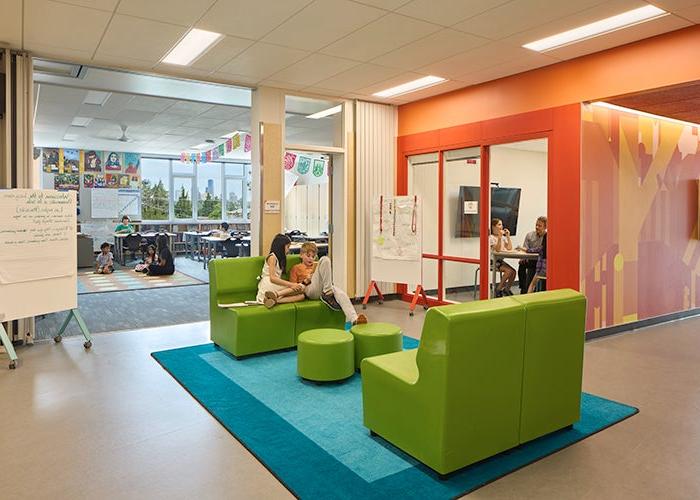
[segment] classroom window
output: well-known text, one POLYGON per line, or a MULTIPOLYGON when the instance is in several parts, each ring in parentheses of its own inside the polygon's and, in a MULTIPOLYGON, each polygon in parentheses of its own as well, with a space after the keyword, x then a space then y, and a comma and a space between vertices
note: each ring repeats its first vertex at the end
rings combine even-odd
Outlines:
POLYGON ((225 171, 225 175, 228 176, 243 177, 244 173, 244 164, 236 163, 225 163, 224 165, 225 171))
POLYGON ((197 214, 197 219, 212 220, 222 219, 222 194, 221 177, 222 171, 220 163, 205 163, 197 166, 197 187, 198 191, 197 214))
POLYGON ((250 220, 251 215, 251 211, 250 207, 252 202, 252 167, 249 163, 245 168, 246 172, 245 180, 246 186, 246 194, 245 201, 246 201, 244 209, 245 216, 245 220, 250 220))
POLYGON ((244 195, 243 186, 244 178, 226 178, 226 213, 225 218, 226 220, 239 221, 243 219, 244 204, 243 193, 244 195))
POLYGON ((141 190, 142 198, 142 219, 147 220, 165 220, 169 219, 169 194, 170 161, 166 159, 162 159, 142 158, 141 162, 142 174, 141 190))
POLYGON ((193 179, 190 177, 174 177, 173 182, 174 219, 193 219, 192 187, 193 179))

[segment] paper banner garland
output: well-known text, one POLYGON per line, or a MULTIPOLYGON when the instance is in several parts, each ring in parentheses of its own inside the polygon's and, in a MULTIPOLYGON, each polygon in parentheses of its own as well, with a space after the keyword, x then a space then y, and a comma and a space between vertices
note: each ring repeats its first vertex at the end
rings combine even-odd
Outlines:
POLYGON ((194 163, 194 164, 210 162, 224 156, 234 150, 240 148, 243 140, 244 152, 250 152, 252 143, 250 134, 238 132, 220 144, 214 146, 209 150, 196 153, 182 152, 180 156, 181 162, 186 163, 194 163))
POLYGON ((284 158, 284 164, 285 174, 290 174, 296 176, 296 184, 300 185, 315 184, 323 184, 328 182, 328 163, 326 159, 322 158, 317 158, 290 152, 286 152, 284 158))

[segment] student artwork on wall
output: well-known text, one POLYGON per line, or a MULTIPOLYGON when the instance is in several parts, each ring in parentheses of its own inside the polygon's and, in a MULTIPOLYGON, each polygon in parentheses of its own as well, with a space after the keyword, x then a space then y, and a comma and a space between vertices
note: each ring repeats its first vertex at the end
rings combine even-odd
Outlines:
POLYGON ((105 171, 110 172, 121 172, 122 168, 122 162, 121 153, 115 152, 110 152, 104 151, 104 165, 105 171))
POLYGON ((98 152, 94 150, 89 150, 84 153, 84 172, 102 172, 102 161, 98 152))
POLYGON ((43 148, 42 153, 42 159, 43 171, 49 173, 59 173, 59 152, 58 148, 43 148))
POLYGON ((116 176, 118 180, 118 188, 122 188, 126 189, 131 187, 131 176, 127 174, 117 174, 116 176))
POLYGON ((75 173, 62 173, 56 175, 54 179, 54 188, 59 191, 75 190, 79 190, 80 185, 80 181, 79 174, 75 173))
POLYGON ((62 165, 64 173, 81 173, 83 170, 83 160, 82 162, 83 155, 81 150, 73 149, 61 149, 59 153, 59 157, 62 165))
POLYGON ((106 175, 105 173, 105 187, 108 188, 115 188, 115 189, 119 187, 119 182, 118 175, 116 174, 107 173, 106 175))
POLYGON ((124 153, 124 173, 132 175, 138 175, 140 167, 140 154, 136 153, 124 153))

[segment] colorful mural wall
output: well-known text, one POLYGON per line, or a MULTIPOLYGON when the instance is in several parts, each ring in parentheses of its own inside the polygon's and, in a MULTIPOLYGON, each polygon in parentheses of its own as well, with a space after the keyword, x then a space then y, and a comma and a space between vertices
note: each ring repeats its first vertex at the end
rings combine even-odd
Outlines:
POLYGON ((656 119, 597 105, 584 105, 582 111, 582 165, 581 290, 588 298, 587 330, 603 328, 698 307, 698 290, 700 270, 700 249, 698 245, 698 180, 700 176, 700 155, 698 127, 663 119, 656 119))

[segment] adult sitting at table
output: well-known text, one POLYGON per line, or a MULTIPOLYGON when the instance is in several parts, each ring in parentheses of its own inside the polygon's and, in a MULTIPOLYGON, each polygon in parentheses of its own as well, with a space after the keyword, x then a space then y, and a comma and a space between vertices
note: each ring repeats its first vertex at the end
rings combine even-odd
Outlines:
POLYGON ((168 236, 161 234, 156 237, 156 243, 158 260, 157 263, 151 264, 148 267, 147 274, 150 276, 169 275, 173 275, 175 270, 173 257, 168 245, 168 236))
MULTIPOLYGON (((515 249, 529 253, 538 253, 542 247, 543 236, 546 234, 547 226, 547 216, 541 216, 536 219, 535 230, 527 233, 521 246, 515 249)), ((537 264, 537 260, 531 259, 523 259, 519 261, 518 274, 519 286, 522 294, 526 294, 530 284, 534 277, 537 264)))
MULTIPOLYGON (((504 252, 513 250, 509 229, 503 227, 502 219, 494 218, 491 222, 491 233, 489 236, 489 244, 492 252, 504 252)), ((499 297, 513 295, 510 289, 513 283, 516 274, 515 269, 503 261, 503 259, 499 258, 492 262, 496 270, 502 273, 503 276, 494 293, 495 297, 499 297)))
POLYGON ((542 240, 542 244, 539 250, 539 257, 537 261, 535 275, 529 286, 528 293, 532 293, 537 290, 537 286, 540 281, 542 281, 542 290, 546 290, 546 276, 547 244, 547 233, 545 232, 542 240))
POLYGON ((117 225, 114 231, 115 233, 126 234, 132 234, 135 230, 134 226, 130 222, 130 218, 126 215, 124 215, 121 220, 121 223, 117 225))

